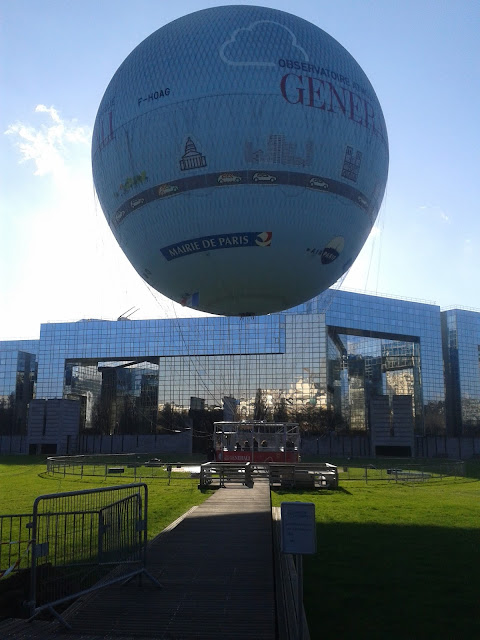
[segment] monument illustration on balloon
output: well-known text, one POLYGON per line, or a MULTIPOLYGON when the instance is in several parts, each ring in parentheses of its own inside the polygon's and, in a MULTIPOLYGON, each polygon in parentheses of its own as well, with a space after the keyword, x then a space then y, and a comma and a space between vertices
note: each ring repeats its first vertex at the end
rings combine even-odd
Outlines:
POLYGON ((307 301, 336 282, 355 260, 370 232, 381 204, 388 175, 388 141, 382 109, 368 78, 350 54, 331 36, 307 21, 279 10, 252 6, 224 6, 202 10, 164 25, 136 47, 115 73, 100 103, 93 134, 92 165, 96 193, 114 236, 137 272, 154 288, 176 302, 219 315, 260 315, 280 311, 307 301))

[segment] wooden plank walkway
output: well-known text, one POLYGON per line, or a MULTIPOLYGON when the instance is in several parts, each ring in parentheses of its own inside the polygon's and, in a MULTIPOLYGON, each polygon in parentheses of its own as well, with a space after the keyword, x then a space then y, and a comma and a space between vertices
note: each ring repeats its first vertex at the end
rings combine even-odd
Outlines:
POLYGON ((256 638, 268 640, 277 638, 276 623, 270 492, 268 481, 259 479, 252 488, 235 483, 218 490, 209 499, 193 510, 175 527, 159 535, 149 546, 148 571, 164 585, 160 590, 144 578, 141 586, 135 582, 107 587, 78 600, 62 615, 72 627, 73 632, 67 632, 55 623, 33 622, 15 630, 14 623, 0 623, 0 637, 15 640, 55 639, 90 640, 110 639, 121 640, 142 640, 237 639, 256 638))

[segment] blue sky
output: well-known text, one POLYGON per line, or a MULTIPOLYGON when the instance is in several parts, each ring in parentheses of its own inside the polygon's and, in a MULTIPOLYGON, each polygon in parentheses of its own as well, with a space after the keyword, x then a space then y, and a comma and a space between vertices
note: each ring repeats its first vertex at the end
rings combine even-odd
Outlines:
MULTIPOLYGON (((131 307, 138 308, 132 319, 182 316, 186 312, 147 287, 129 264, 110 231, 95 197, 91 175, 90 154, 91 133, 98 105, 112 75, 131 50, 148 35, 170 21, 195 10, 227 3, 192 0, 172 4, 163 0, 41 0, 0 0, 0 89, 2 100, 0 115, 0 213, 0 339, 38 337, 40 323, 95 318, 114 319, 131 307)), ((390 170, 386 194, 377 223, 357 261, 344 280, 341 288, 430 301, 445 307, 460 306, 480 309, 480 116, 480 2, 476 0, 360 0, 270 1, 236 4, 260 4, 291 12, 316 24, 338 40, 359 62, 374 86, 386 118, 390 147, 390 170)))

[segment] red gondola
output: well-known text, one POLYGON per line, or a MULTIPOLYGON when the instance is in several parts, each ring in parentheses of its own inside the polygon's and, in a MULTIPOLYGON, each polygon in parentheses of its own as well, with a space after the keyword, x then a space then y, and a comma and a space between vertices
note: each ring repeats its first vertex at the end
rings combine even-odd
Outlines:
POLYGON ((244 421, 240 422, 215 422, 213 438, 216 461, 227 462, 296 462, 300 460, 299 454, 300 446, 300 433, 298 423, 275 423, 260 421, 244 421))

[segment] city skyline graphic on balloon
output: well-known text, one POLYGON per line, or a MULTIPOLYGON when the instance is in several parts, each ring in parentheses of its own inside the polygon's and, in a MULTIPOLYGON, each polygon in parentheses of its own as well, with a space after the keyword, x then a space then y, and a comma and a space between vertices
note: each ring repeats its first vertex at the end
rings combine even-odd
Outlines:
POLYGON ((371 230, 383 198, 388 172, 388 141, 383 114, 372 85, 352 56, 334 39, 315 25, 285 12, 255 6, 223 6, 195 12, 163 26, 137 46, 118 69, 107 88, 96 116, 92 146, 92 169, 97 196, 115 238, 138 273, 157 291, 188 307, 220 315, 260 315, 280 311, 305 302, 335 283, 353 263, 371 230))

